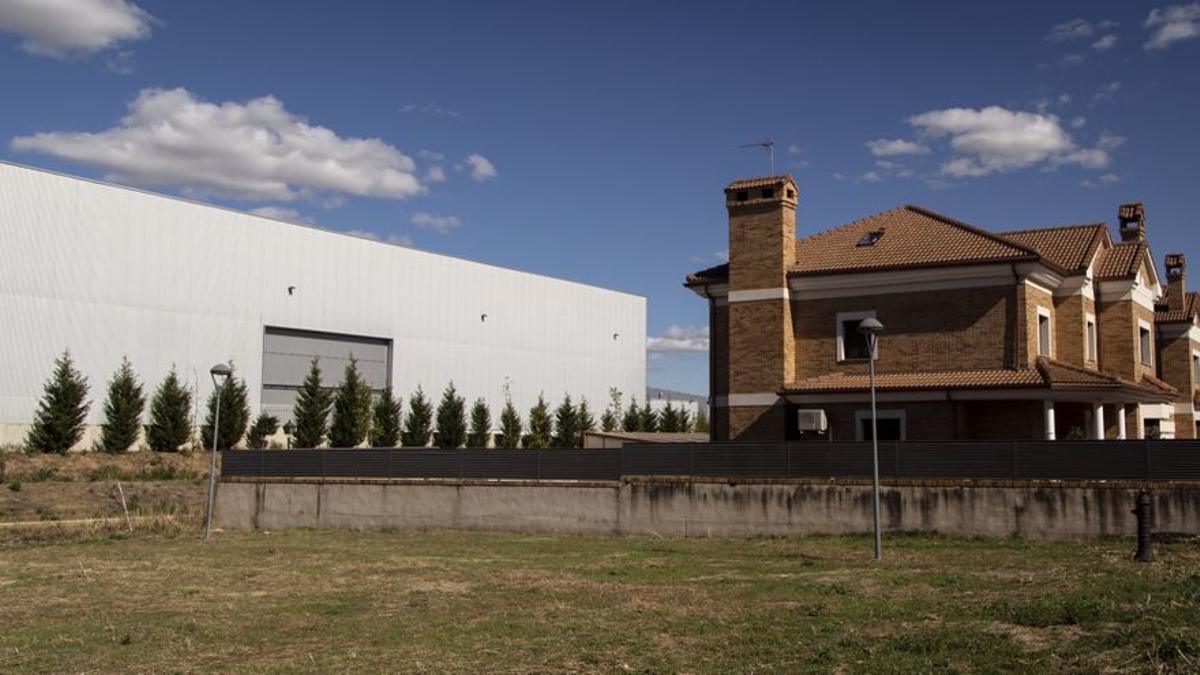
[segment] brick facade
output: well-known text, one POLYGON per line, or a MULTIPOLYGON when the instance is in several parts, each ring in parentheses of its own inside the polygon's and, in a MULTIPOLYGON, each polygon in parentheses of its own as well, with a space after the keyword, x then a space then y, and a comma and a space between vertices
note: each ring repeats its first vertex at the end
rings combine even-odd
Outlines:
POLYGON ((929 293, 899 293, 854 297, 805 300, 792 302, 793 330, 795 334, 795 376, 800 379, 833 372, 867 373, 868 364, 864 361, 837 361, 837 314, 873 310, 886 328, 886 341, 880 347, 876 367, 878 373, 943 369, 960 370, 1003 368, 1010 366, 1014 342, 1008 314, 1015 299, 1011 285, 939 291, 934 302, 929 293))

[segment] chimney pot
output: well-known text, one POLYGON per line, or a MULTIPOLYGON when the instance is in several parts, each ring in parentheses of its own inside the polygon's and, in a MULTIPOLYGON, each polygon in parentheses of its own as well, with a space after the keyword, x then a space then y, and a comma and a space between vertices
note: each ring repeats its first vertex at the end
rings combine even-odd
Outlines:
POLYGON ((1118 213, 1119 229, 1122 242, 1141 241, 1145 240, 1145 220, 1144 207, 1141 202, 1132 202, 1119 205, 1118 213))
POLYGON ((1185 310, 1187 289, 1186 282, 1186 261, 1183 253, 1172 253, 1165 256, 1165 266, 1168 280, 1167 301, 1169 309, 1180 311, 1185 310))

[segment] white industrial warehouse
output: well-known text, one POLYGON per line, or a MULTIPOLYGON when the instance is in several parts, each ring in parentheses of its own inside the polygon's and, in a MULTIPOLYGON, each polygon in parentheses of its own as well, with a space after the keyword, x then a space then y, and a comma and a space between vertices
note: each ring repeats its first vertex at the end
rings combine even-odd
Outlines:
POLYGON ((89 425, 101 424, 105 386, 125 355, 150 393, 174 364, 200 404, 213 389, 207 370, 215 363, 231 361, 248 386, 252 412, 266 411, 286 420, 310 359, 319 356, 327 384, 335 385, 352 353, 374 389, 390 383, 405 402, 419 384, 434 403, 451 380, 466 399, 485 398, 498 418, 506 386, 523 418, 542 392, 552 405, 568 393, 603 409, 612 386, 629 395, 645 392, 645 297, 437 254, 138 190, 0 162, 0 444, 22 443, 55 358, 67 349, 91 384, 89 425))

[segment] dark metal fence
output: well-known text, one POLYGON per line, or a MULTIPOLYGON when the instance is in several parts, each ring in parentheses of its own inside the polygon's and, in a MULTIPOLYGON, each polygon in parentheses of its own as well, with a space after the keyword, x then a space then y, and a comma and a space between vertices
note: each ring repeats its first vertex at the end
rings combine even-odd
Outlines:
MULTIPOLYGON (((221 473, 227 477, 524 479, 533 480, 617 480, 624 476, 683 476, 749 478, 864 478, 872 475, 872 452, 870 443, 809 443, 787 444, 631 444, 620 449, 487 450, 387 449, 335 450, 237 450, 223 453, 221 473)), ((880 476, 887 479, 1102 480, 1200 481, 1200 442, 1190 441, 1020 441, 1016 442, 885 442, 880 444, 880 476)))

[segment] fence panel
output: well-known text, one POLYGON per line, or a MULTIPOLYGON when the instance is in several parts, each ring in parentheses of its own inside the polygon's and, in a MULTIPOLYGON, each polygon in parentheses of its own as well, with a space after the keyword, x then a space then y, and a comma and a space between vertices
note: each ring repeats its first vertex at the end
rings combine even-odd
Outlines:
MULTIPOLYGON (((352 477, 595 480, 614 480, 627 475, 655 475, 758 478, 808 477, 815 478, 866 478, 872 475, 872 444, 811 442, 787 444, 657 444, 632 445, 619 449, 475 450, 414 449, 240 450, 223 453, 222 474, 228 476, 295 477, 352 477)), ((881 442, 879 446, 880 477, 887 479, 1127 480, 1200 481, 1200 441, 1025 441, 1021 442, 881 442)))

